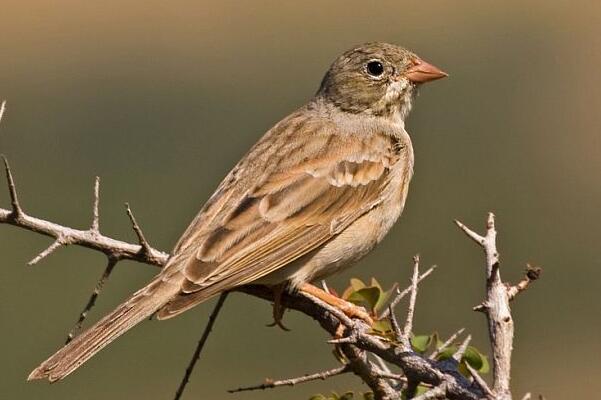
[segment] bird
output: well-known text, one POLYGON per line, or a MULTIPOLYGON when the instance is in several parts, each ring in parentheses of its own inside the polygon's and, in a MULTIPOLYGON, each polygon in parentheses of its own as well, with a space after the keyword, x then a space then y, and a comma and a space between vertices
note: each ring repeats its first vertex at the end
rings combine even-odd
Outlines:
POLYGON ((308 102, 269 129, 230 171, 179 239, 163 269, 145 286, 94 325, 79 335, 32 371, 27 380, 44 379, 53 382, 63 379, 115 339, 142 321, 154 315, 160 320, 173 317, 218 294, 249 284, 267 285, 273 288, 275 295, 274 316, 278 325, 283 314, 276 298, 284 291, 301 291, 312 295, 341 310, 351 317, 371 321, 365 310, 311 284, 354 264, 379 244, 402 213, 413 173, 414 155, 411 139, 405 128, 405 122, 420 85, 449 75, 409 50, 394 44, 371 42, 351 48, 338 57, 326 72, 316 93, 308 102))

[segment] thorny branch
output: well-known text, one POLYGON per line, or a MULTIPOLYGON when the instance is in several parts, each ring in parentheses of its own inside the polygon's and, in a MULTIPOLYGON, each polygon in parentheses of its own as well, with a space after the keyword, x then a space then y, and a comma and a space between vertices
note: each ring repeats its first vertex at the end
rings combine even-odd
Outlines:
POLYGON ((486 315, 493 358, 493 386, 491 390, 495 399, 502 400, 512 400, 512 395, 510 389, 511 356, 513 348, 514 324, 509 303, 518 294, 526 289, 531 282, 539 278, 542 270, 528 266, 528 270, 524 279, 516 285, 510 285, 502 281, 500 273, 500 259, 496 244, 497 232, 495 226, 495 217, 493 213, 488 214, 485 237, 480 235, 459 221, 455 221, 461 230, 484 250, 486 261, 486 296, 484 301, 473 309, 477 311, 481 311, 486 315))
MULTIPOLYGON (((365 322, 349 318, 339 310, 307 294, 300 292, 284 294, 281 301, 285 307, 299 311, 313 318, 335 339, 330 342, 337 346, 347 361, 341 366, 327 371, 279 381, 268 381, 260 385, 240 388, 233 391, 264 389, 328 378, 350 372, 359 376, 372 390, 376 399, 400 399, 399 388, 421 384, 432 389, 413 399, 487 399, 504 400, 511 399, 509 384, 513 335, 513 322, 508 303, 540 276, 540 268, 529 267, 525 278, 514 286, 503 283, 500 275, 493 213, 488 218, 487 235, 482 237, 456 220, 457 225, 485 250, 487 275, 486 298, 477 309, 487 314, 493 357, 493 385, 491 389, 475 370, 469 368, 471 379, 466 378, 456 369, 470 341, 470 335, 465 339, 451 360, 437 361, 437 357, 443 349, 451 345, 463 330, 452 335, 441 347, 428 357, 421 356, 413 351, 410 343, 418 284, 433 271, 434 267, 419 276, 419 257, 414 258, 414 271, 410 286, 403 291, 397 290, 397 297, 379 318, 389 318, 398 340, 392 342, 374 334, 365 322), (397 323, 393 311, 407 293, 410 297, 406 321, 402 329, 397 323), (403 374, 392 374, 385 363, 399 367, 403 374), (369 359, 379 357, 379 366, 369 359), (342 330, 344 337, 337 337, 342 330)), ((139 242, 134 244, 107 237, 100 232, 99 209, 99 179, 95 181, 91 228, 84 230, 74 229, 28 215, 19 202, 15 182, 7 159, 3 156, 12 209, 0 208, 0 222, 54 238, 54 242, 29 263, 34 265, 61 246, 78 245, 104 253, 108 260, 107 268, 68 338, 73 337, 96 300, 112 269, 120 260, 132 260, 161 267, 167 262, 169 255, 150 246, 127 205, 126 211, 139 242)), ((226 296, 225 293, 217 303, 176 395, 176 400, 180 397, 226 296)), ((237 290, 269 301, 273 301, 273 292, 265 286, 245 286, 237 290)), ((0 109, 0 120, 4 109, 4 102, 0 109)))

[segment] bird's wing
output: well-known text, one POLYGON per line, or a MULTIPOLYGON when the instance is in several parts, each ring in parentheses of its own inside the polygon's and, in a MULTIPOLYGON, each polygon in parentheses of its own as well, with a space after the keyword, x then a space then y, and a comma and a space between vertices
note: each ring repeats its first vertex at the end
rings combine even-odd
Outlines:
POLYGON ((250 283, 284 266, 319 247, 348 226, 359 217, 381 202, 385 187, 389 184, 391 167, 400 160, 401 146, 398 140, 384 133, 361 136, 341 135, 330 126, 293 116, 270 131, 233 170, 176 246, 175 259, 176 268, 166 272, 166 276, 183 275, 181 292, 160 311, 159 318, 166 318, 176 315, 212 295, 237 286, 250 283))

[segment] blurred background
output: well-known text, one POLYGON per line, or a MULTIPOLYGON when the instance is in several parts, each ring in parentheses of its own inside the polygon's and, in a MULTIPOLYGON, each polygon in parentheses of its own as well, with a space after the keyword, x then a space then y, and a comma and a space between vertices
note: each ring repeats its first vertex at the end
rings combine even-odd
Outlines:
MULTIPOLYGON (((518 399, 528 390, 551 399, 590 398, 601 389, 600 301, 601 108, 601 8, 598 2, 383 1, 277 2, 39 1, 31 2, 4 0, 0 6, 0 97, 9 103, 0 128, 0 151, 10 159, 24 208, 31 214, 74 227, 90 226, 93 176, 101 176, 101 228, 104 233, 124 240, 135 241, 122 204, 128 201, 152 245, 168 251, 225 174, 266 129, 311 97, 332 60, 354 44, 376 40, 402 44, 451 74, 449 78, 424 87, 407 123, 416 151, 416 171, 404 215, 384 243, 356 267, 328 282, 341 290, 353 275, 365 279, 375 276, 385 286, 408 283, 412 256, 419 251, 424 266, 439 265, 437 272, 423 284, 419 294, 415 330, 419 333, 437 331, 446 336, 462 326, 473 334, 476 347, 489 351, 484 317, 470 309, 483 298, 483 258, 480 250, 451 223, 455 217, 482 231, 487 210, 496 212, 504 278, 517 282, 527 261, 544 267, 543 279, 513 304, 516 329, 512 387, 518 399)), ((47 238, 8 226, 0 226, 0 350, 0 397, 15 399, 171 399, 214 302, 206 303, 172 321, 143 323, 60 384, 25 383, 29 371, 61 345, 105 266, 104 256, 81 248, 64 248, 31 269, 24 264, 51 242, 47 238)), ((347 376, 290 388, 231 395, 225 389, 262 382, 265 377, 285 378, 336 366, 323 332, 310 319, 289 311, 285 320, 292 332, 265 327, 271 320, 270 304, 236 293, 227 301, 184 398, 303 399, 321 391, 367 390, 355 377, 347 376)), ((121 262, 89 318, 94 321, 157 273, 151 266, 121 262)), ((0 205, 9 208, 8 191, 0 189, 0 205)))

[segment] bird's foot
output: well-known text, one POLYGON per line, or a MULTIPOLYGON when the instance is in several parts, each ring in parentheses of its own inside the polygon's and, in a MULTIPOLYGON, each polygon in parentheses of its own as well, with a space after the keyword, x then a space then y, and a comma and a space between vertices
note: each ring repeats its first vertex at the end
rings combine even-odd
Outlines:
POLYGON ((337 308, 350 318, 357 318, 362 320, 370 326, 372 326, 374 322, 369 313, 362 307, 349 302, 339 297, 308 283, 304 283, 300 288, 300 290, 313 296, 332 306, 337 308))
POLYGON ((266 326, 271 327, 277 326, 286 332, 291 330, 285 326, 282 321, 286 308, 281 303, 282 296, 286 288, 286 284, 280 284, 273 287, 274 294, 273 313, 273 317, 274 321, 266 326))

